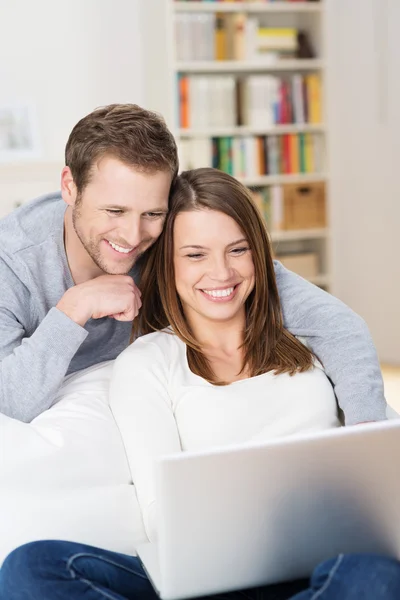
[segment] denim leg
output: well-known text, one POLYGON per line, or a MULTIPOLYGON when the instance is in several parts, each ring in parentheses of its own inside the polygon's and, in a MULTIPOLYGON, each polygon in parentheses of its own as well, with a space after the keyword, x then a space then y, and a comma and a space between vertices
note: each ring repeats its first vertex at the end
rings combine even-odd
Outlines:
POLYGON ((249 589, 223 594, 212 596, 213 600, 290 600, 297 593, 308 588, 308 580, 296 580, 289 582, 285 582, 277 584, 263 586, 256 588, 249 589))
POLYGON ((157 596, 145 574, 137 558, 126 555, 108 551, 82 544, 60 541, 40 541, 27 544, 13 551, 6 559, 0 571, 0 600, 67 600, 84 598, 86 600, 138 600, 156 600, 157 596))
POLYGON ((386 557, 374 555, 355 555, 342 555, 318 565, 312 575, 309 589, 294 596, 291 600, 400 600, 400 562, 386 557))
POLYGON ((284 582, 277 584, 264 586, 258 589, 258 595, 256 600, 291 600, 295 594, 303 590, 307 589, 308 585, 308 580, 303 579, 301 580, 296 580, 288 582, 284 582))
MULTIPOLYGON (((0 571, 0 600, 66 600, 83 598, 87 600, 157 600, 158 597, 154 591, 137 558, 78 543, 59 541, 40 541, 27 544, 13 551, 6 559, 0 571)), ((212 596, 213 600, 288 600, 298 591, 307 587, 306 581, 268 586, 212 596)))

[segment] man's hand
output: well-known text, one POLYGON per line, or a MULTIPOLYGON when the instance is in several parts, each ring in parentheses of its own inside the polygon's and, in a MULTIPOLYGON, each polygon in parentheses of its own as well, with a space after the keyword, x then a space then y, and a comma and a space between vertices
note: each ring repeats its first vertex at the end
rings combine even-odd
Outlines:
POLYGON ((96 319, 107 317, 112 317, 120 321, 133 321, 138 314, 141 307, 141 293, 130 276, 120 275, 103 275, 96 278, 68 289, 56 306, 61 311, 78 324, 82 326, 91 318, 96 319))

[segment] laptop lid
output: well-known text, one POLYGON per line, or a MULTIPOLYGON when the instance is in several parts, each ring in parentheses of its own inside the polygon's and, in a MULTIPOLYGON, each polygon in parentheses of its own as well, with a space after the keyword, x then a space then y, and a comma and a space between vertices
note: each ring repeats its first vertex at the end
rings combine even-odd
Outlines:
MULTIPOLYGON (((400 420, 332 430, 310 436, 297 436, 258 445, 225 448, 218 451, 180 454, 161 459, 156 466, 158 526, 158 563, 157 586, 164 600, 201 596, 307 577, 318 563, 340 553, 371 552, 400 557, 400 420)), ((152 579, 151 567, 137 549, 152 579)))

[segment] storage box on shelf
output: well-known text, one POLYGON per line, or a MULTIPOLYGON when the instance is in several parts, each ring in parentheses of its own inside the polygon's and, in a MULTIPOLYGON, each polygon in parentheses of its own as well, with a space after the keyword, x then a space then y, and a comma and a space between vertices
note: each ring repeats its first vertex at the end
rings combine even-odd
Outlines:
POLYGON ((307 253, 282 254, 277 256, 278 260, 288 269, 293 271, 305 278, 313 280, 318 277, 319 268, 318 263, 318 256, 316 252, 311 252, 307 253))
POLYGON ((328 166, 325 152, 327 129, 324 119, 324 80, 323 23, 326 8, 323 2, 285 1, 246 2, 223 0, 196 0, 180 2, 171 0, 168 7, 171 20, 171 71, 175 82, 174 97, 175 132, 177 139, 182 169, 213 166, 229 173, 251 188, 255 198, 266 219, 276 254, 289 253, 289 262, 318 285, 329 288, 329 227, 328 166))
POLYGON ((325 185, 322 181, 305 185, 287 184, 280 186, 258 187, 250 188, 253 199, 272 232, 288 230, 302 230, 325 229, 326 223, 325 185))
POLYGON ((282 229, 292 230, 308 228, 323 228, 327 226, 325 185, 322 181, 303 185, 287 185, 283 186, 283 218, 282 229))

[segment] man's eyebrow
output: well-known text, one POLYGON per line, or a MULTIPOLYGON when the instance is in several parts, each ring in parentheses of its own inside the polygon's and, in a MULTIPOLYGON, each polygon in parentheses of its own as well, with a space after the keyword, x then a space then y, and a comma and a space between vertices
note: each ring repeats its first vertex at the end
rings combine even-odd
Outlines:
MULTIPOLYGON (((106 204, 102 207, 108 209, 119 210, 128 211, 132 210, 132 207, 123 205, 113 204, 106 204)), ((164 207, 155 207, 144 211, 144 213, 153 212, 167 213, 168 209, 164 207)))
MULTIPOLYGON (((196 245, 192 244, 194 245, 188 245, 180 247, 180 250, 188 248, 208 250, 209 248, 200 245, 196 245)), ((231 243, 226 246, 227 247, 231 247, 240 243, 246 242, 247 244, 247 240, 246 238, 242 238, 231 243)))
POLYGON ((129 210, 129 208, 127 206, 115 204, 106 204, 102 207, 104 208, 111 209, 125 210, 129 210))

